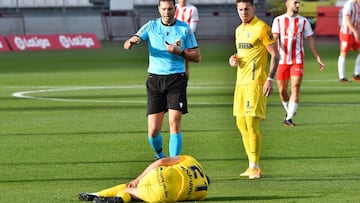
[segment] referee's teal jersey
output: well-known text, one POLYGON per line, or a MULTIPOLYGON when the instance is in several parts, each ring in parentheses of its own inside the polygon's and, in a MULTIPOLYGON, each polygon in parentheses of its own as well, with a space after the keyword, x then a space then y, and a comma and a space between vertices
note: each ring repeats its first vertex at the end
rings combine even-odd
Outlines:
POLYGON ((181 50, 197 48, 198 46, 195 36, 190 27, 185 23, 178 20, 172 25, 164 25, 161 21, 161 17, 155 20, 151 20, 141 27, 136 34, 138 36, 144 41, 148 41, 149 57, 149 63, 148 72, 152 74, 163 75, 167 75, 185 72, 185 61, 182 56, 170 53, 167 50, 166 43, 173 44, 181 48, 181 50))

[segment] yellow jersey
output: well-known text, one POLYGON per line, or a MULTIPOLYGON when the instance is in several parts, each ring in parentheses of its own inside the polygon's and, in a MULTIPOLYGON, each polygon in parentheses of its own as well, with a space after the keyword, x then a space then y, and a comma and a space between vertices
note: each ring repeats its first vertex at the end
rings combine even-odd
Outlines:
POLYGON ((209 183, 207 178, 205 172, 199 162, 194 158, 190 156, 186 155, 181 155, 181 162, 175 165, 169 166, 162 166, 155 169, 149 173, 140 181, 138 186, 139 194, 142 199, 147 202, 174 202, 192 200, 201 200, 205 199, 208 191, 208 187, 209 183))
POLYGON ((266 69, 268 54, 266 46, 272 44, 276 42, 272 35, 271 28, 264 22, 255 16, 247 25, 242 24, 237 27, 235 32, 236 36, 236 43, 237 55, 239 60, 239 64, 237 72, 237 79, 236 84, 264 84, 267 78, 266 69))

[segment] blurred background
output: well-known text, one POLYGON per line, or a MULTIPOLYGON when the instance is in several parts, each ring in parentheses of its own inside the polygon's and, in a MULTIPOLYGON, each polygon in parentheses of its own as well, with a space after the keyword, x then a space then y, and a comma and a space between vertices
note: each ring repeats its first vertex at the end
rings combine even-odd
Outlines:
MULTIPOLYGON (((121 40, 135 33, 136 30, 148 20, 159 17, 157 6, 158 0, 0 0, 0 36, 27 34, 82 33, 94 33, 101 41, 121 40)), ((236 0, 188 0, 188 2, 195 5, 198 9, 200 20, 198 24, 197 33, 198 39, 232 39, 234 34, 234 28, 239 25, 240 21, 237 15, 235 4, 236 0)), ((345 0, 302 0, 301 5, 300 14, 309 18, 315 28, 318 15, 325 19, 334 18, 337 22, 338 16, 338 10, 318 13, 318 7, 333 7, 341 8, 345 0)), ((285 11, 284 0, 255 0, 257 7, 256 14, 270 25, 274 16, 281 14, 285 11)))

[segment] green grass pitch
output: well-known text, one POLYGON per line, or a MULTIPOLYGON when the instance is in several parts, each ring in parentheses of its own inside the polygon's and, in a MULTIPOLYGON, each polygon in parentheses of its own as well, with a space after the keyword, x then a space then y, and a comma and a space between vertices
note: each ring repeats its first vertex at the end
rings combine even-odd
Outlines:
MULTIPOLYGON (((147 51, 144 44, 127 52, 122 49, 122 42, 103 44, 103 49, 91 50, 16 52, 12 53, 0 53, 0 180, 1 202, 23 203, 28 202, 78 202, 77 193, 81 191, 92 192, 128 181, 137 176, 154 158, 147 139, 146 100, 145 87, 147 60, 147 51)), ((261 123, 262 143, 261 166, 265 176, 259 180, 240 179, 239 175, 248 165, 232 112, 232 97, 236 71, 227 65, 228 57, 235 51, 233 43, 199 41, 203 60, 198 64, 192 63, 188 92, 190 114, 183 116, 183 153, 193 155, 200 160, 212 181, 207 201, 214 202, 360 202, 360 140, 359 123, 360 101, 360 83, 342 84, 338 82, 337 71, 338 43, 322 43, 317 46, 327 69, 320 73, 311 53, 306 49, 305 75, 301 91, 301 100, 295 120, 296 128, 286 128, 281 125, 284 114, 275 85, 275 92, 269 97, 267 120, 261 123)), ((356 55, 351 53, 347 62, 347 77, 351 77, 356 55)), ((164 149, 167 153, 168 130, 167 121, 163 121, 164 149)))

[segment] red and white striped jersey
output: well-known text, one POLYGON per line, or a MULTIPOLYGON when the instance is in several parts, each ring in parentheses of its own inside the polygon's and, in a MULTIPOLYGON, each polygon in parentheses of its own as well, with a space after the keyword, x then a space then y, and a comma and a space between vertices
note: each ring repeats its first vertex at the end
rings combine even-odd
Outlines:
POLYGON ((344 5, 342 11, 342 19, 341 23, 340 32, 346 34, 352 34, 352 32, 348 27, 346 24, 345 20, 345 16, 350 16, 351 18, 351 24, 355 26, 355 27, 359 27, 360 25, 360 4, 353 0, 348 0, 344 5))
POLYGON ((278 48, 280 56, 279 64, 285 64, 289 65, 296 64, 303 64, 304 60, 304 39, 313 36, 314 34, 310 23, 305 17, 298 15, 294 17, 291 17, 286 14, 278 16, 274 19, 272 26, 272 34, 279 34, 279 39, 278 48))
POLYGON ((178 3, 176 6, 176 10, 175 17, 180 20, 188 24, 192 30, 194 32, 195 32, 197 23, 199 20, 198 11, 196 7, 191 4, 187 3, 185 7, 179 7, 178 3))

